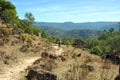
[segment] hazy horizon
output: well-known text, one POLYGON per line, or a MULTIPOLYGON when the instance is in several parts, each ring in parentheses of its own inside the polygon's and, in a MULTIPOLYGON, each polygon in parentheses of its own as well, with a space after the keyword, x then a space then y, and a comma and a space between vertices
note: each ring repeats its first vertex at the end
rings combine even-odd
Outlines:
POLYGON ((120 22, 120 21, 95 21, 83 22, 74 22, 70 21, 62 22, 53 22, 41 21, 36 21, 34 22, 39 22, 43 23, 41 22, 46 23, 90 23, 103 22, 120 22))

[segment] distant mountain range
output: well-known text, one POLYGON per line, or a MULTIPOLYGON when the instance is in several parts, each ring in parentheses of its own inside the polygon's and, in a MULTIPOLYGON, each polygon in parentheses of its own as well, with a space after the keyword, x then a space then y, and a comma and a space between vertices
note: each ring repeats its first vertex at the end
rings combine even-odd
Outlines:
POLYGON ((78 23, 69 22, 61 23, 56 23, 40 22, 36 22, 34 25, 41 28, 49 35, 63 37, 68 37, 77 38, 82 37, 84 39, 91 38, 97 36, 101 33, 101 31, 105 29, 107 30, 111 27, 115 27, 113 28, 118 29, 119 27, 118 22, 94 22, 78 23))
POLYGON ((100 30, 109 29, 110 27, 114 27, 116 29, 120 28, 118 26, 118 22, 90 22, 80 23, 66 22, 62 23, 58 23, 54 22, 55 23, 51 22, 52 23, 48 22, 36 22, 35 25, 38 26, 46 26, 55 28, 65 30, 71 30, 75 29, 73 30, 79 29, 83 29, 96 30, 100 30))

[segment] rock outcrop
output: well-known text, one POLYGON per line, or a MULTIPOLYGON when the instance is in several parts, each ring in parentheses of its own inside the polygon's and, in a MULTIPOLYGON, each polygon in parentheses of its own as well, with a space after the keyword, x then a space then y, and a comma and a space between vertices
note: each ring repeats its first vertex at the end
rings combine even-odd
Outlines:
POLYGON ((49 72, 50 71, 37 70, 32 69, 32 71, 31 69, 26 77, 27 80, 57 80, 57 76, 53 73, 49 72))

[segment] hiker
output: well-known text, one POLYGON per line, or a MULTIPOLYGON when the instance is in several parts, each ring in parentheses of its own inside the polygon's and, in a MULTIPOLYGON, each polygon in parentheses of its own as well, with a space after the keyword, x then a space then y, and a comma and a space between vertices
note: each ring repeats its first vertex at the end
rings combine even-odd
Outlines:
POLYGON ((58 44, 59 47, 61 47, 62 41, 59 41, 58 44))

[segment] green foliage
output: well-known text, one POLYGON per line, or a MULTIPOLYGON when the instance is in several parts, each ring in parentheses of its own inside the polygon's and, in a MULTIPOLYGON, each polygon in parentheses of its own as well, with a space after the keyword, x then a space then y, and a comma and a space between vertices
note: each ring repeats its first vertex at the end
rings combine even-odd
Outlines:
POLYGON ((99 55, 99 56, 102 55, 102 51, 100 47, 101 46, 97 46, 90 49, 90 50, 92 54, 99 55))
POLYGON ((100 34, 101 35, 95 38, 86 40, 86 47, 92 50, 90 51, 93 52, 96 50, 96 51, 95 53, 98 54, 96 53, 97 51, 96 47, 97 46, 100 46, 98 47, 97 48, 100 49, 98 48, 102 49, 100 51, 104 53, 102 54, 107 53, 109 53, 120 54, 120 44, 119 46, 120 42, 120 35, 118 30, 114 31, 116 30, 114 28, 110 28, 108 31, 104 31, 100 34))
POLYGON ((105 31, 101 32, 101 33, 98 37, 99 40, 103 40, 108 39, 106 38, 110 35, 105 31))
POLYGON ((25 20, 29 22, 30 24, 34 24, 33 23, 35 19, 31 12, 27 13, 25 15, 25 20))
MULTIPOLYGON (((1 18, 4 22, 12 24, 15 24, 14 27, 19 28, 24 32, 31 34, 39 35, 37 34, 41 32, 41 29, 39 28, 33 27, 33 25, 32 25, 35 19, 31 12, 25 14, 25 20, 19 20, 16 14, 17 14, 16 9, 15 11, 15 7, 10 1, 4 0, 0 0, 0 20, 1 18)), ((7 34, 8 33, 4 31, 6 30, 2 31, 2 32, 7 34)))
POLYGON ((43 31, 41 29, 37 27, 33 27, 28 21, 24 20, 19 20, 18 25, 17 23, 18 28, 22 29, 24 32, 31 34, 37 35, 43 31))
POLYGON ((22 39, 23 41, 32 42, 34 40, 27 34, 21 34, 22 39))
POLYGON ((28 26, 27 22, 24 20, 19 20, 18 24, 17 22, 17 27, 25 31, 25 30, 28 26))
POLYGON ((70 45, 73 44, 73 39, 72 38, 68 38, 66 37, 62 39, 62 43, 66 45, 70 45))
POLYGON ((28 26, 25 31, 26 33, 33 34, 33 27, 32 26, 28 26))
POLYGON ((118 23, 119 27, 119 32, 120 30, 120 22, 118 23))
MULTIPOLYGON (((50 24, 47 26, 37 26, 40 25, 36 23, 36 26, 40 27, 42 29, 49 35, 53 36, 57 36, 61 38, 66 37, 79 38, 85 39, 90 38, 92 38, 96 36, 100 35, 101 31, 94 30, 82 29, 68 30, 66 30, 64 29, 65 27, 63 29, 59 29, 60 27, 59 28, 55 27, 51 27, 51 24, 50 24)), ((44 24, 44 23, 43 22, 43 24, 44 24)), ((45 22, 45 24, 46 24, 46 23, 45 22)), ((41 23, 41 25, 42 25, 42 24, 41 23)), ((73 28, 74 28, 74 27, 73 26, 73 28)), ((68 28, 67 27, 67 29, 68 29, 68 28)))
POLYGON ((47 38, 47 34, 43 31, 42 30, 41 37, 46 38, 47 38))
POLYGON ((90 39, 87 39, 86 41, 86 45, 84 45, 88 48, 91 48, 95 46, 99 45, 99 41, 97 37, 94 38, 90 39))
POLYGON ((15 9, 15 6, 10 2, 6 0, 0 0, 0 12, 1 12, 7 9, 15 9))
POLYGON ((66 30, 65 35, 70 37, 75 38, 81 37, 83 39, 91 38, 96 36, 99 35, 100 31, 91 30, 85 29, 76 29, 78 30, 73 30, 67 31, 66 30))
POLYGON ((1 35, 2 33, 4 37, 8 37, 10 34, 10 33, 9 29, 5 28, 0 28, 1 35))
POLYGON ((117 35, 113 37, 112 37, 110 41, 111 45, 110 46, 111 51, 114 53, 119 53, 120 51, 120 35, 117 36, 117 35))
POLYGON ((57 43, 60 39, 58 37, 54 36, 48 36, 47 38, 50 42, 57 43))
POLYGON ((16 20, 17 19, 16 14, 17 14, 15 10, 7 10, 3 11, 2 15, 1 15, 3 20, 7 23, 14 23, 16 20))
POLYGON ((31 12, 28 13, 26 13, 25 16, 25 20, 19 20, 19 23, 17 24, 19 28, 20 28, 26 32, 27 33, 37 35, 43 31, 39 28, 37 27, 35 27, 32 25, 34 21, 34 17, 31 12))
POLYGON ((40 28, 34 27, 33 28, 33 34, 36 35, 40 35, 38 34, 42 32, 42 30, 40 28))
POLYGON ((112 34, 113 33, 115 29, 112 27, 109 29, 110 34, 112 34))
POLYGON ((19 20, 19 23, 17 24, 18 28, 22 29, 24 32, 31 34, 33 34, 32 25, 28 25, 30 24, 26 21, 24 20, 19 20))
POLYGON ((24 76, 20 76, 22 77, 18 80, 26 80, 26 77, 24 76))
POLYGON ((0 3, 0 19, 1 19, 7 23, 14 23, 17 19, 17 14, 16 16, 17 13, 15 9, 15 6, 10 2, 6 0, 1 0, 0 3))

